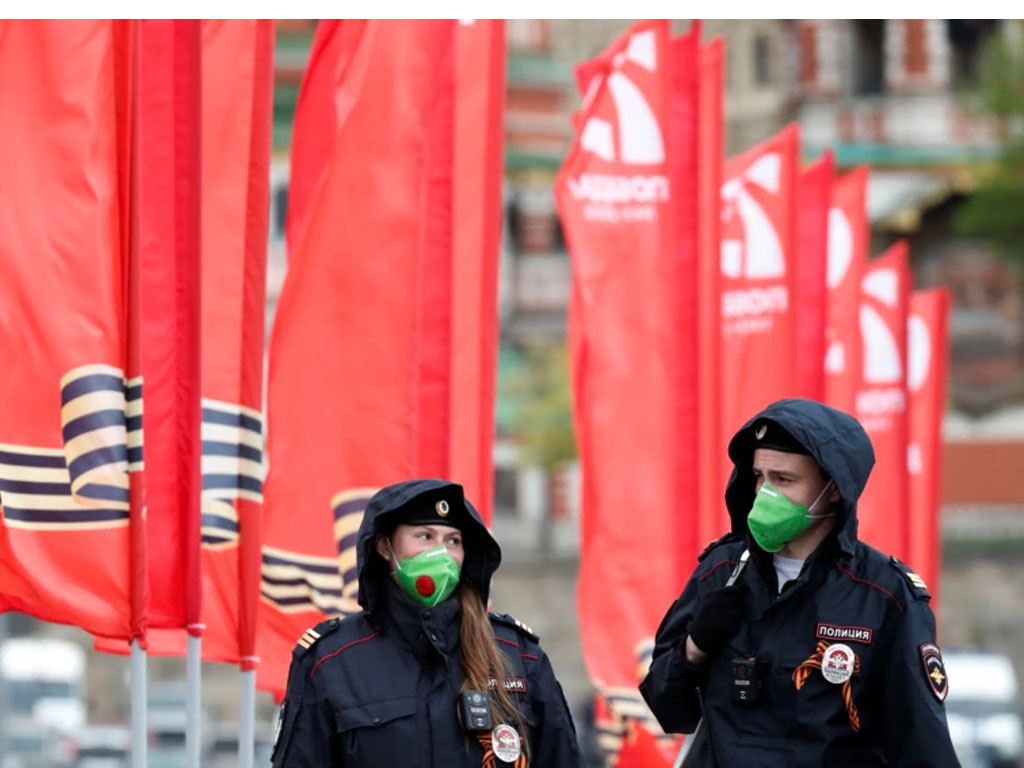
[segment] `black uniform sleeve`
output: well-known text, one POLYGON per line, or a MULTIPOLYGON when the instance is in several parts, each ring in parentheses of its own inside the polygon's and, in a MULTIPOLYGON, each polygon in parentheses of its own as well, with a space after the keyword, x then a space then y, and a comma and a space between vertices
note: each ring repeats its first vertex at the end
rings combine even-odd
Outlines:
POLYGON ((533 692, 532 701, 536 721, 534 729, 535 743, 531 745, 533 752, 531 764, 553 768, 580 768, 579 746, 573 721, 562 690, 547 656, 539 647, 534 646, 530 651, 530 655, 536 655, 532 685, 533 692))
POLYGON ((302 657, 293 659, 290 669, 286 695, 281 712, 281 726, 273 749, 272 768, 343 768, 335 742, 336 732, 328 704, 323 700, 311 675, 312 658, 302 657))
POLYGON ((693 575, 681 595, 669 609, 657 631, 650 670, 638 689, 665 733, 693 733, 700 719, 701 711, 697 687, 703 683, 706 676, 706 667, 692 665, 687 662, 685 654, 686 629, 696 610, 699 599, 697 574, 693 575))
POLYGON ((881 697, 884 753, 891 768, 960 768, 952 746, 941 696, 946 690, 945 672, 940 659, 937 663, 932 658, 932 649, 936 650, 934 617, 928 603, 907 594, 905 609, 885 666, 885 695, 881 697), (934 675, 930 684, 928 674, 934 675))

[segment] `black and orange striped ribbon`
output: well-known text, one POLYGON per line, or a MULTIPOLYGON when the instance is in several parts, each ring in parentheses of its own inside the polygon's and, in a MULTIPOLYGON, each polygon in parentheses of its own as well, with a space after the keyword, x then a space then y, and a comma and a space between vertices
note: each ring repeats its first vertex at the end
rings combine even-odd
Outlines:
MULTIPOLYGON (((483 750, 482 768, 498 768, 499 762, 493 750, 491 733, 477 733, 477 738, 483 750)), ((514 763, 514 768, 527 768, 527 761, 525 755, 521 753, 514 763)), ((501 760, 500 765, 509 765, 501 760)))
MULTIPOLYGON (((797 690, 801 689, 811 673, 813 669, 820 669, 824 653, 830 645, 824 641, 819 641, 815 651, 810 657, 794 670, 793 679, 797 690)), ((841 692, 843 700, 846 707, 850 723, 854 732, 859 732, 861 726, 857 708, 852 698, 852 676, 842 684, 841 692)), ((855 657, 853 674, 859 674, 861 666, 860 657, 855 657)))

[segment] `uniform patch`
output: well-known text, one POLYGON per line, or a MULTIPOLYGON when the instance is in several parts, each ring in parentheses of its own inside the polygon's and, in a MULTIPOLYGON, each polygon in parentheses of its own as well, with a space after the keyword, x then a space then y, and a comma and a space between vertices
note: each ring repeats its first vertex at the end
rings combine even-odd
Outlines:
POLYGON ((509 626, 513 626, 531 638, 535 643, 539 638, 532 628, 507 613, 502 613, 490 612, 489 617, 494 620, 509 626))
POLYGON ((873 631, 871 628, 852 626, 842 626, 819 622, 816 631, 816 638, 832 641, 849 641, 870 644, 873 639, 873 631))
POLYGON ((919 646, 926 680, 930 688, 938 701, 943 702, 948 694, 948 680, 942 659, 940 649, 933 643, 924 643, 919 646))
MULTIPOLYGON (((519 693, 526 693, 527 687, 525 678, 511 677, 504 678, 504 690, 519 693)), ((488 689, 493 690, 497 688, 497 680, 494 678, 490 678, 488 682, 488 689)))
POLYGON ((850 647, 840 643, 831 645, 823 652, 821 663, 821 672, 827 681, 834 684, 843 684, 851 678, 854 672, 856 661, 856 656, 850 647))
POLYGON ((298 645, 306 649, 310 648, 322 636, 316 630, 311 628, 312 629, 307 629, 297 642, 298 645))

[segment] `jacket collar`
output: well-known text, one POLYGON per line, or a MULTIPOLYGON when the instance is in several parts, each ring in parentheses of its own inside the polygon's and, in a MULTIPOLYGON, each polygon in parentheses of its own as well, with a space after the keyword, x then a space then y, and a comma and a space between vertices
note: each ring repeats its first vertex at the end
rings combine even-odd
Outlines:
POLYGON ((393 579, 387 578, 381 592, 382 599, 378 619, 384 633, 389 635, 419 658, 425 658, 437 653, 446 658, 458 654, 461 621, 461 606, 456 596, 452 596, 437 606, 431 607, 424 606, 405 593, 393 579))

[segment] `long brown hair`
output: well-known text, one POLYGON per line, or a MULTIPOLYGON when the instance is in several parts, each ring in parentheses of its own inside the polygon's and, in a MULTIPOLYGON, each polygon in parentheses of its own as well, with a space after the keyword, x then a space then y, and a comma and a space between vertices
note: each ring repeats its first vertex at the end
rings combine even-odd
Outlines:
POLYGON ((489 690, 491 680, 495 681, 491 699, 492 717, 496 725, 500 722, 514 722, 517 730, 521 734, 524 754, 528 761, 530 752, 525 724, 522 715, 513 699, 505 688, 506 672, 508 660, 498 649, 485 607, 477 591, 463 581, 456 591, 461 607, 460 646, 459 650, 460 662, 465 678, 463 690, 489 690))

